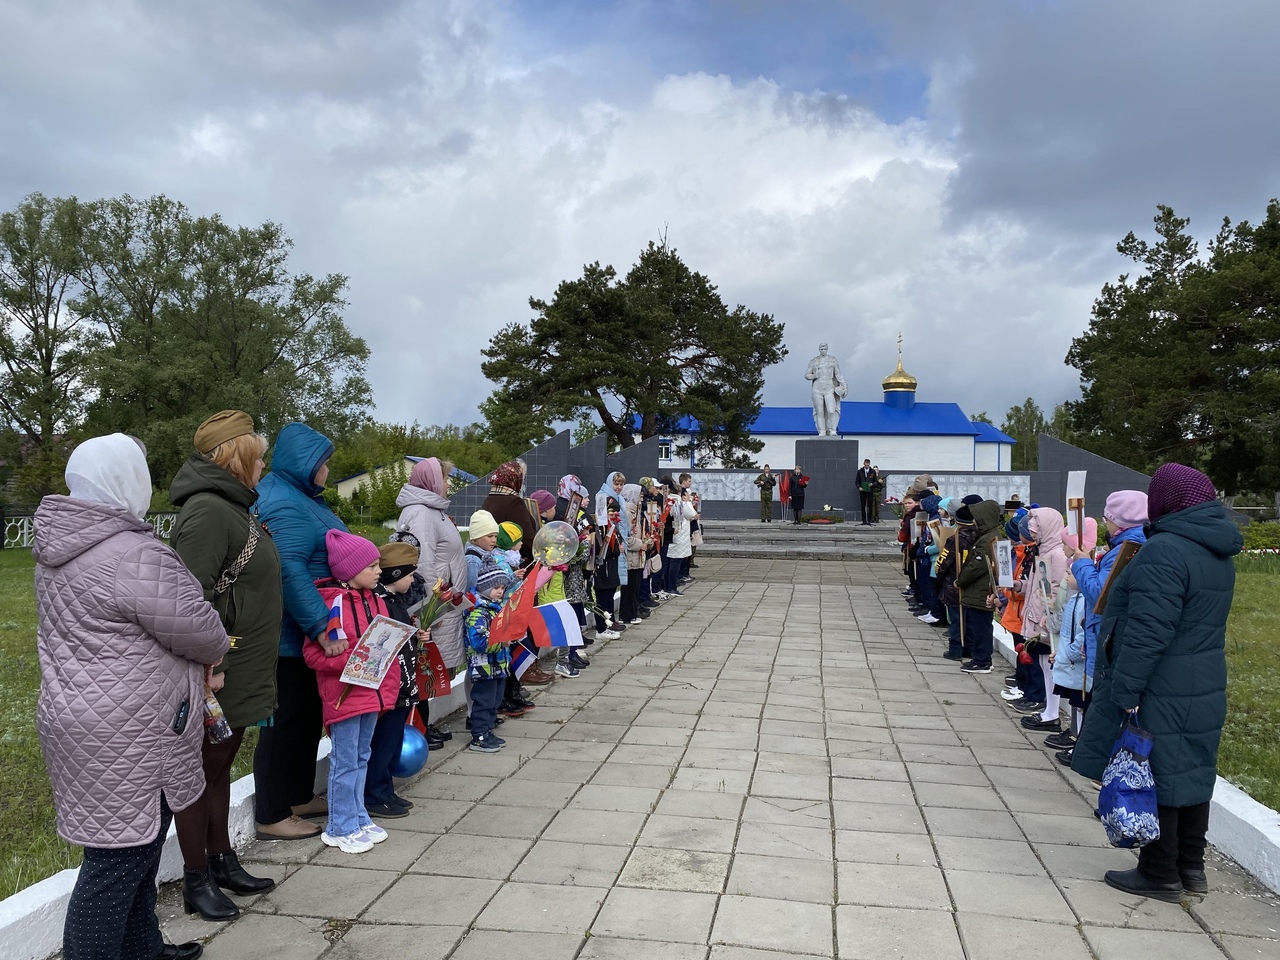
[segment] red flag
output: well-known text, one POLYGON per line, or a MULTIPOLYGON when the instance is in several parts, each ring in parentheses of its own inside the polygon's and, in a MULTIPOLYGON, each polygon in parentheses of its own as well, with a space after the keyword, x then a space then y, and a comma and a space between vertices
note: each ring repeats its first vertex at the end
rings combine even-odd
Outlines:
POLYGON ((491 623, 489 635, 491 641, 510 644, 524 638, 529 631, 533 608, 536 603, 536 591, 550 578, 542 576, 545 569, 539 562, 535 562, 520 585, 509 597, 501 610, 491 623))
POLYGON ((780 502, 784 507, 788 505, 790 501, 790 491, 789 472, 785 471, 781 473, 779 480, 779 490, 780 502))
POLYGON ((430 682, 424 677, 419 660, 418 675, 419 694, 424 698, 447 696, 450 691, 450 675, 436 644, 432 641, 428 641, 424 646, 430 669, 430 682))

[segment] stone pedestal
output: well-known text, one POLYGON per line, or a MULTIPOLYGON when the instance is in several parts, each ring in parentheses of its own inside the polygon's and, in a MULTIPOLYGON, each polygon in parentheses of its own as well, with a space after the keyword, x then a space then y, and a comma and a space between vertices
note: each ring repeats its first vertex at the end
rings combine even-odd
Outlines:
POLYGON ((846 522, 861 521, 856 483, 856 475, 859 465, 859 444, 856 440, 834 437, 800 439, 795 442, 796 462, 811 480, 806 490, 804 514, 821 512, 824 504, 843 509, 846 522))

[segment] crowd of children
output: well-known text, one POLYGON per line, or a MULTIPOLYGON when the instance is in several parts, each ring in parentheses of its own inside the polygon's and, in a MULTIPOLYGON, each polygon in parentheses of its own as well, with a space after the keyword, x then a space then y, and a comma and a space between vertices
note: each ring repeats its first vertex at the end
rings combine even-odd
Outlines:
MULTIPOLYGON (((680 587, 691 582, 697 543, 701 543, 697 495, 691 488, 691 476, 644 478, 632 485, 618 472, 611 474, 593 500, 577 476, 562 477, 556 494, 540 490, 527 497, 530 522, 499 521, 486 509, 471 515, 466 546, 467 593, 472 605, 465 616, 465 684, 468 695, 469 750, 496 754, 506 743, 495 731, 506 718, 519 716, 535 706, 521 691, 511 644, 492 638, 491 626, 530 569, 522 560, 525 533, 555 519, 569 523, 579 534, 579 553, 564 564, 551 567, 552 578, 537 590, 537 603, 569 600, 584 630, 583 645, 621 637, 623 630, 643 623, 657 606, 683 596, 680 587), (587 616, 594 617, 594 636, 587 616)), ((395 793, 393 774, 412 712, 425 697, 418 680, 430 632, 419 628, 418 616, 429 590, 418 568, 420 546, 409 532, 397 532, 381 550, 366 538, 331 529, 325 539, 331 575, 316 584, 331 614, 324 636, 307 639, 303 656, 317 676, 325 723, 332 741, 328 787, 328 820, 321 840, 346 853, 361 854, 389 836, 372 818, 392 819, 405 816, 413 803, 395 793), (360 639, 378 615, 414 627, 376 688, 344 682, 343 674, 360 639)), ((572 679, 591 664, 576 648, 557 648, 553 676, 572 679)), ((526 637, 519 661, 535 662, 539 652, 526 637)), ((523 477, 522 463, 503 475, 508 485, 523 477)))
POLYGON ((902 595, 919 620, 945 632, 947 647, 943 657, 960 663, 963 673, 986 674, 992 671, 996 623, 1010 636, 1018 657, 1002 695, 1026 729, 1046 732, 1045 746, 1055 750, 1057 761, 1068 767, 1090 698, 1101 614, 1099 603, 1110 577, 1144 541, 1148 495, 1128 489, 1109 495, 1104 510, 1105 548, 1100 546, 1096 519, 1080 516, 1078 533, 1069 533, 1063 515, 1053 508, 1022 504, 1016 497, 1002 504, 975 495, 943 496, 929 475, 919 475, 904 494, 898 539, 903 548, 903 569, 909 582, 902 595), (999 541, 1008 541, 1007 570, 1001 572, 999 541), (1063 701, 1071 708, 1066 727, 1062 721, 1063 701))

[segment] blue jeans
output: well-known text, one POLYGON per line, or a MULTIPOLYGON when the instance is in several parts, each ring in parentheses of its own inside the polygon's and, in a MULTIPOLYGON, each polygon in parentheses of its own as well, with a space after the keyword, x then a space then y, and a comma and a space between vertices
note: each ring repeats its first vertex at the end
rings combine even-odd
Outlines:
POLYGON ((364 804, 364 796, 372 738, 378 718, 377 711, 348 718, 330 725, 332 745, 328 783, 328 797, 329 813, 326 831, 332 837, 347 836, 372 823, 364 804))
POLYGON ((394 794, 393 770, 399 760, 404 740, 404 729, 411 707, 397 707, 378 716, 371 742, 367 776, 364 788, 364 807, 389 804, 394 794))
POLYGON ((665 563, 664 569, 665 579, 665 588, 666 592, 673 594, 677 593, 679 581, 684 562, 683 558, 676 558, 668 557, 665 563))
POLYGON ((497 711, 502 701, 505 689, 506 677, 500 678, 479 678, 473 679, 471 690, 471 732, 473 740, 492 734, 496 723, 497 711))

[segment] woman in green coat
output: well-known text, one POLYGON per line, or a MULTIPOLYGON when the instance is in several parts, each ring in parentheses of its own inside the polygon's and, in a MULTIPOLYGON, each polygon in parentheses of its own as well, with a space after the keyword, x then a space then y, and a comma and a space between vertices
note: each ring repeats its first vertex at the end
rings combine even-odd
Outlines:
POLYGON ((214 691, 233 734, 220 744, 204 739, 202 759, 207 787, 198 802, 175 816, 184 865, 183 897, 187 912, 198 912, 207 920, 221 920, 237 916, 238 908, 222 891, 244 894, 260 892, 274 885, 272 880, 250 876, 240 865, 229 836, 228 823, 232 766, 247 727, 260 724, 271 717, 276 707, 276 667, 282 611, 280 559, 274 543, 252 513, 267 444, 247 413, 226 410, 206 420, 195 433, 195 453, 179 470, 170 488, 170 500, 180 508, 170 543, 199 582, 220 615, 230 637, 230 652, 215 669, 210 688, 214 691))
POLYGON ((1092 698, 1072 761, 1072 770, 1096 780, 1101 778, 1126 715, 1138 711, 1138 723, 1152 734, 1154 743, 1150 758, 1155 784, 1161 838, 1141 849, 1136 869, 1106 872, 1106 883, 1127 893, 1175 902, 1186 892, 1207 893, 1204 855, 1219 743, 1226 714, 1225 628, 1234 592, 1235 572, 1232 557, 1242 551, 1243 537, 1219 500, 1209 478, 1191 467, 1169 463, 1157 470, 1150 481, 1148 542, 1114 580, 1102 616, 1092 698))

